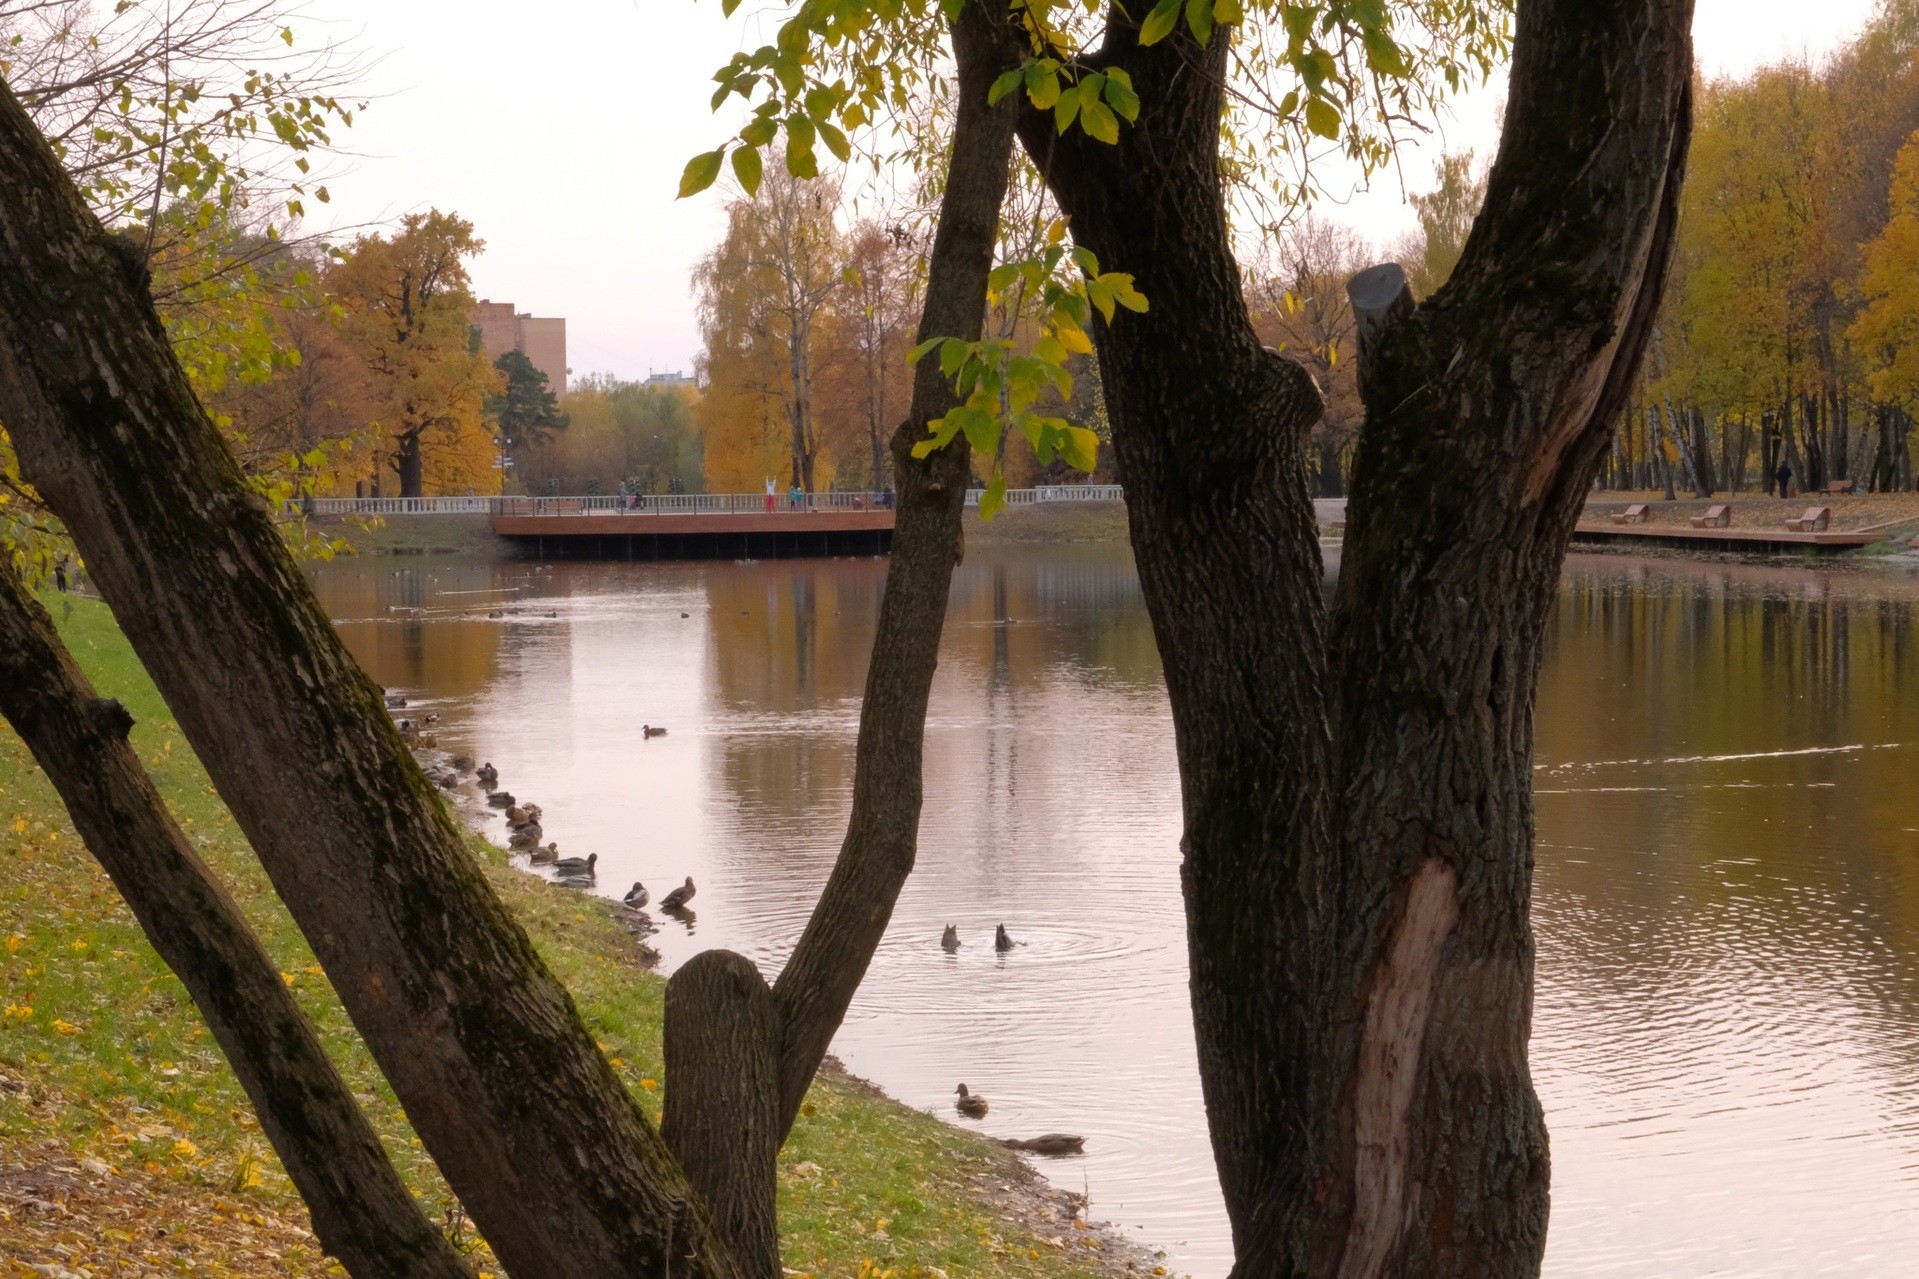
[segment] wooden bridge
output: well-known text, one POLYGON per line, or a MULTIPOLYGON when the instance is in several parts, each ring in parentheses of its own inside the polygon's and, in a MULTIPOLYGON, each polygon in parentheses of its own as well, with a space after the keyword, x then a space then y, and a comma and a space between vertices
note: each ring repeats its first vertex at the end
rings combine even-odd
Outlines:
MULTIPOLYGON (((505 496, 311 499, 290 505, 308 514, 392 518, 443 515, 488 516, 494 532, 539 556, 620 559, 749 558, 832 555, 883 555, 889 551, 895 516, 890 494, 834 492, 767 497, 763 493, 558 497, 515 497, 505 496)), ((1058 502, 1123 500, 1119 486, 1077 485, 1008 491, 1009 506, 1058 502)), ((977 505, 981 490, 968 492, 967 505, 977 505)))

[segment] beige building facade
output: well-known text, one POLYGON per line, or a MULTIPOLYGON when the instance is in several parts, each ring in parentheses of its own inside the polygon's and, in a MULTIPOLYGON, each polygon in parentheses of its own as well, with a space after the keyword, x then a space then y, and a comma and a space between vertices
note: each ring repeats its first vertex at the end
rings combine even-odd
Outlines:
POLYGON ((514 304, 483 299, 474 306, 470 322, 480 330, 483 351, 491 361, 510 350, 521 350, 537 369, 545 374, 550 388, 556 396, 564 395, 567 389, 566 322, 564 318, 535 317, 530 314, 516 312, 514 304))

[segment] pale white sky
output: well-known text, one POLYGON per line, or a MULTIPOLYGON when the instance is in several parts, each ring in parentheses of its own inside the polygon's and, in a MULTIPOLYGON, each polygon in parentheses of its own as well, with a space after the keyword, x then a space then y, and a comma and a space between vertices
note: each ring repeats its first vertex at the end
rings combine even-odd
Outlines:
MULTIPOLYGON (((428 206, 456 212, 474 222, 488 249, 473 267, 477 294, 568 321, 569 363, 576 375, 604 371, 628 378, 691 366, 699 344, 688 276, 722 231, 718 193, 676 202, 677 180, 687 157, 716 145, 731 132, 708 111, 711 72, 737 50, 765 42, 749 2, 731 20, 721 17, 719 0, 549 0, 537 5, 486 0, 308 0, 308 16, 378 60, 366 78, 375 100, 342 139, 352 153, 332 179, 332 216, 343 223, 382 222, 428 206)), ((1875 0, 1698 0, 1695 43, 1707 75, 1738 73, 1791 53, 1824 53, 1861 29, 1875 0)), ((1396 180, 1388 179, 1332 212, 1374 239, 1388 239, 1411 223, 1396 180)), ((1491 152, 1496 88, 1462 99, 1444 130, 1445 146, 1491 152)), ((1433 149, 1408 156, 1404 172, 1415 187, 1429 179, 1433 149)))

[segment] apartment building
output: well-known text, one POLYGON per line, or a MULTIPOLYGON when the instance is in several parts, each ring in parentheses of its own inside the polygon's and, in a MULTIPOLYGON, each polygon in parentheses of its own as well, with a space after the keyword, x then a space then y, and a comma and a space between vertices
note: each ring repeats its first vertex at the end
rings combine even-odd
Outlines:
POLYGON ((489 359, 496 359, 508 350, 520 350, 547 378, 550 388, 557 397, 567 390, 566 323, 564 318, 536 317, 528 313, 518 313, 511 302, 494 302, 483 299, 474 306, 471 321, 480 331, 483 350, 489 359))

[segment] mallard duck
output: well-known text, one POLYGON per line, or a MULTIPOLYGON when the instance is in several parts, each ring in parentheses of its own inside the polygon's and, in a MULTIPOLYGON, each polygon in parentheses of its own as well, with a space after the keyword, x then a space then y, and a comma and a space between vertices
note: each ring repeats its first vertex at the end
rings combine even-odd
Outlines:
POLYGON ((696 888, 693 878, 689 874, 682 885, 670 891, 661 901, 661 909, 666 910, 676 910, 684 908, 696 894, 696 888))
POLYGON ((506 810, 505 819, 509 826, 516 828, 526 825, 531 819, 525 808, 515 804, 506 810))
POLYGON ((634 885, 622 899, 623 905, 630 909, 637 910, 647 905, 650 900, 650 893, 641 882, 636 881, 634 885))
POLYGON ((988 1112, 988 1103, 984 1097, 969 1092, 966 1084, 962 1083, 957 1086, 956 1110, 965 1117, 976 1119, 983 1118, 988 1112))
POLYGON ((477 779, 486 790, 491 791, 497 787, 498 779, 498 773, 489 760, 478 769, 476 775, 477 779))
POLYGON ((511 793, 503 791, 492 791, 487 798, 488 806, 504 809, 515 806, 515 799, 511 793))
POLYGON ((941 938, 940 945, 947 953, 954 953, 962 946, 955 925, 948 924, 945 928, 941 938))
POLYGON ((532 849, 529 855, 531 862, 537 864, 550 864, 556 862, 558 858, 557 842, 552 842, 544 847, 536 847, 532 849))
POLYGON ((999 1139, 998 1144, 1006 1148, 1034 1153, 1049 1157, 1060 1157, 1083 1154, 1085 1139, 1081 1136, 1059 1133, 1047 1133, 1031 1139, 999 1139))
POLYGON ((555 871, 562 876, 591 876, 596 873, 597 853, 592 853, 586 858, 561 858, 556 860, 554 864, 555 871))
POLYGON ((643 724, 643 738, 648 739, 667 735, 667 729, 663 727, 657 727, 643 724))
POLYGON ((515 848, 523 848, 536 845, 543 836, 543 829, 536 821, 523 826, 515 830, 509 837, 509 846, 515 848))
POLYGON ((996 952, 1005 953, 1015 948, 1016 944, 1009 936, 1003 924, 997 925, 994 945, 996 952))

